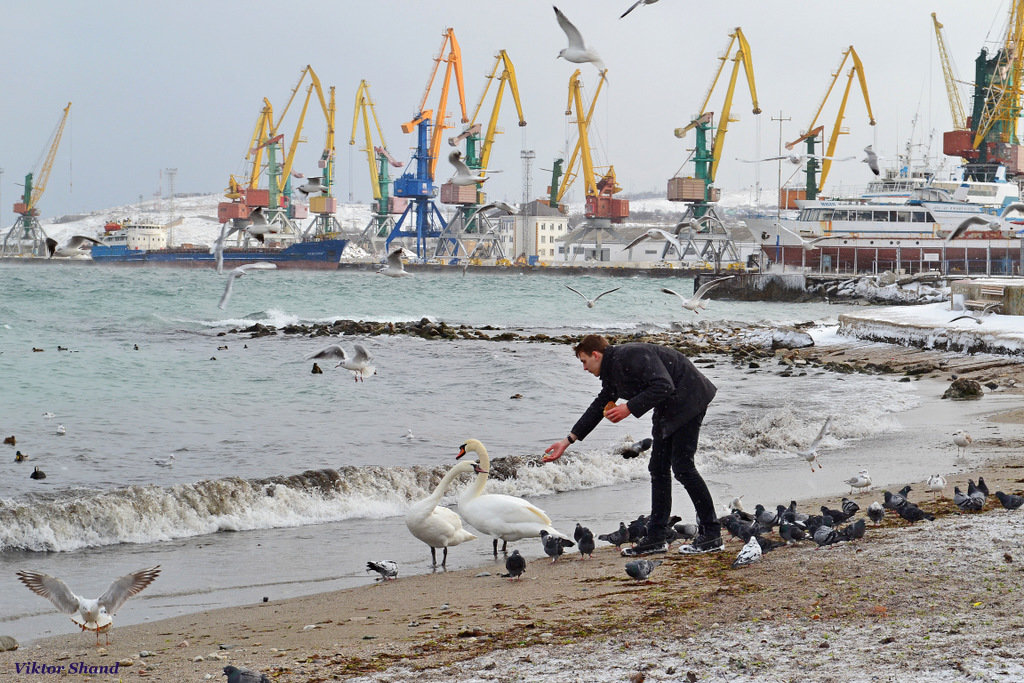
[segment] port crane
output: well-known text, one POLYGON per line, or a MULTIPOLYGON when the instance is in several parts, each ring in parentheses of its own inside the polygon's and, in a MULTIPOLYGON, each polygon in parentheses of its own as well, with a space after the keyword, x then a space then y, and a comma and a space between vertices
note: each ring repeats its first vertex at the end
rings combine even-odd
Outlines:
POLYGON ((873 115, 863 65, 854 47, 850 45, 843 53, 839 65, 834 72, 825 94, 804 134, 784 146, 789 151, 803 141, 806 145, 806 199, 815 199, 824 186, 829 173, 837 145, 840 136, 846 133, 842 126, 854 76, 856 75, 865 104, 869 120, 869 125, 874 126, 876 122, 873 115), (818 180, 818 157, 815 151, 815 146, 824 131, 824 126, 816 126, 823 110, 849 58, 852 63, 847 76, 846 84, 820 167, 820 180, 818 180))
POLYGON ((972 111, 963 128, 945 132, 943 136, 943 153, 949 156, 958 156, 966 160, 965 177, 980 181, 994 181, 999 178, 1000 168, 1004 168, 1007 180, 1024 176, 1024 155, 1017 133, 1017 122, 1021 114, 1021 82, 1024 75, 1024 16, 1024 0, 1011 0, 1005 32, 999 48, 990 59, 987 48, 982 48, 976 60, 972 111))
POLYGON ((14 203, 13 210, 17 216, 13 225, 5 235, 0 252, 1 256, 24 256, 31 255, 43 257, 48 255, 46 244, 47 236, 38 219, 39 213, 37 205, 46 188, 52 169, 72 103, 68 102, 49 142, 47 154, 36 177, 32 171, 25 176, 24 190, 21 201, 14 203))
POLYGON ((960 91, 960 80, 956 71, 954 63, 947 50, 943 30, 944 26, 937 18, 936 12, 932 12, 931 16, 936 37, 938 53, 946 87, 954 130, 967 130, 967 121, 960 91))
POLYGON ((417 131, 417 145, 408 169, 394 181, 394 196, 408 198, 410 202, 385 241, 386 251, 391 252, 391 243, 398 238, 415 238, 417 258, 426 259, 426 239, 440 237, 447 223, 433 201, 436 192, 434 181, 439 149, 445 125, 447 101, 451 77, 455 75, 461 110, 461 123, 467 123, 461 53, 453 28, 447 28, 443 34, 442 44, 417 111, 412 120, 402 124, 402 131, 407 134, 417 131), (443 61, 446 66, 439 101, 435 111, 425 108, 438 68, 443 61), (414 224, 403 228, 407 219, 414 224))
MULTIPOLYGON (((449 139, 449 146, 454 147, 465 141, 464 161, 469 169, 480 176, 486 176, 489 161, 494 141, 499 131, 497 125, 506 86, 508 87, 515 105, 520 128, 527 125, 523 112, 514 66, 507 52, 503 49, 496 54, 494 64, 486 78, 484 89, 469 121, 462 133, 449 139), (481 137, 483 126, 478 120, 492 85, 497 77, 498 82, 486 130, 481 137)), ((486 205, 486 195, 480 185, 459 186, 447 181, 441 187, 441 202, 457 206, 455 217, 448 223, 443 238, 437 242, 435 258, 458 257, 462 236, 468 234, 481 236, 473 253, 487 252, 488 257, 503 258, 495 227, 490 222, 488 212, 481 208, 486 205)), ((467 251, 462 244, 463 254, 467 251)))
POLYGON ((364 150, 367 156, 371 187, 374 199, 372 208, 373 213, 369 222, 357 240, 357 244, 371 253, 376 253, 375 239, 386 237, 395 224, 393 216, 396 212, 390 192, 390 178, 389 167, 400 168, 404 165, 393 157, 388 150, 386 141, 375 110, 375 105, 370 93, 370 84, 365 80, 361 80, 356 92, 352 131, 348 144, 355 145, 359 123, 362 122, 365 144, 364 150), (375 144, 370 125, 372 119, 380 144, 375 144))

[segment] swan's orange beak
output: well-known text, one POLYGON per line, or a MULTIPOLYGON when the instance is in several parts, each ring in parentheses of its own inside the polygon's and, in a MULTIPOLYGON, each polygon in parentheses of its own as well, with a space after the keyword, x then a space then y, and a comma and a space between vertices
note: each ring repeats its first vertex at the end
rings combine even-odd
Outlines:
POLYGON ((459 448, 459 452, 457 456, 456 455, 456 459, 458 459, 462 457, 466 454, 466 445, 464 442, 459 448))

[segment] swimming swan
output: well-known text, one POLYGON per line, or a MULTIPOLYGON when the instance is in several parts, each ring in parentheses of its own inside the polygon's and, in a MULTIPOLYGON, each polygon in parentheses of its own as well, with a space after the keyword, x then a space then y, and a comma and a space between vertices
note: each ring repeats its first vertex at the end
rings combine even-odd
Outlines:
POLYGON ((431 549, 432 565, 436 566, 436 548, 443 548, 442 567, 446 565, 448 547, 478 538, 463 528, 461 517, 447 507, 439 506, 440 499, 456 477, 462 473, 474 471, 477 467, 476 463, 466 462, 459 462, 447 472, 430 495, 412 506, 406 518, 406 525, 413 536, 427 544, 431 549))
POLYGON ((496 557, 498 539, 503 540, 502 551, 506 552, 507 542, 539 536, 542 530, 565 539, 572 540, 551 526, 552 522, 545 512, 522 498, 501 494, 485 494, 484 489, 487 481, 490 464, 488 454, 482 443, 474 439, 469 439, 460 448, 458 459, 468 452, 475 452, 480 460, 475 481, 468 486, 459 498, 459 509, 466 521, 481 533, 494 537, 493 548, 496 557))

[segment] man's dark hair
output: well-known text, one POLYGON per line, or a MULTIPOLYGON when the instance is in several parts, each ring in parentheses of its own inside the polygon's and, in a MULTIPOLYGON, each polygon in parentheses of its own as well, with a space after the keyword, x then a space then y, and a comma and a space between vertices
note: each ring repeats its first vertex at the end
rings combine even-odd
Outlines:
POLYGON ((608 341, 603 335, 591 334, 585 336, 574 348, 574 352, 577 357, 582 353, 586 353, 590 355, 597 351, 604 352, 606 348, 610 345, 608 341))

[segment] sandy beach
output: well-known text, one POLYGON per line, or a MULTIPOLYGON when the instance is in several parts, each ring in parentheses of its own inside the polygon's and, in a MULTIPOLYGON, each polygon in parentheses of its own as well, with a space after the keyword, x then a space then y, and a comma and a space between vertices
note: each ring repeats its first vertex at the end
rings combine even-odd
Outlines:
MULTIPOLYGON (((365 587, 282 601, 270 601, 112 629, 110 646, 96 649, 94 634, 73 632, 33 642, 0 655, 0 677, 9 680, 125 680, 141 676, 156 681, 218 680, 227 663, 265 673, 274 681, 537 680, 623 681, 627 680, 832 681, 887 680, 893 681, 1014 680, 1024 679, 1024 621, 1017 598, 1024 589, 1024 510, 1004 511, 992 495, 982 513, 961 513, 951 501, 953 488, 983 475, 991 491, 1024 492, 1024 465, 1012 459, 981 461, 950 476, 943 495, 925 493, 918 481, 910 498, 938 518, 912 525, 891 514, 861 540, 820 548, 808 543, 777 549, 749 568, 729 568, 742 543, 729 539, 723 553, 684 558, 672 548, 646 584, 628 578, 616 549, 602 542, 591 560, 570 552, 558 562, 531 560, 522 581, 499 578, 500 565, 406 577, 365 587), (64 668, 63 673, 21 673, 30 665, 64 668)), ((934 360, 933 377, 948 378, 951 364, 963 375, 995 383, 1024 385, 1020 365, 876 346, 873 352, 855 344, 846 349, 806 349, 806 357, 862 365, 885 357, 893 372, 934 360)), ((837 507, 838 497, 800 501, 801 510, 815 511, 822 503, 837 507)), ((877 488, 850 496, 864 508, 882 495, 877 488)), ((993 415, 990 420, 1022 423, 1024 410, 993 415)))

